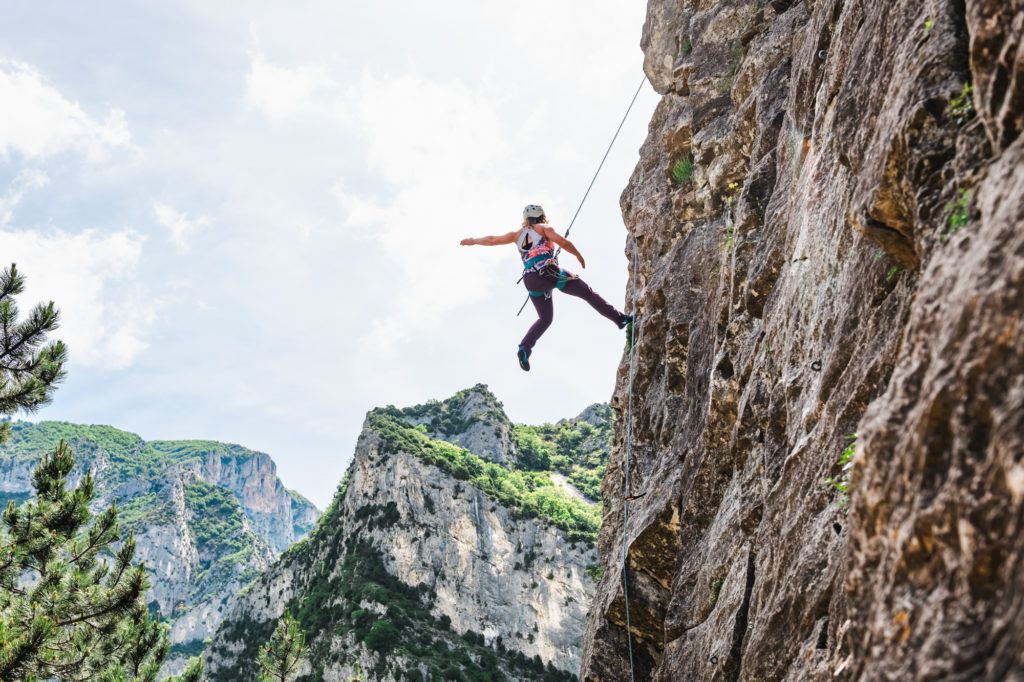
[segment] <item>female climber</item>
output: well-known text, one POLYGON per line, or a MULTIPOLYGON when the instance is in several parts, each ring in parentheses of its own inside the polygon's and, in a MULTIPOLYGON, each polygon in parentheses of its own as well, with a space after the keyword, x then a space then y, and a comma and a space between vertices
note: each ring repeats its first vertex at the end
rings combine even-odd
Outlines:
POLYGON ((623 329, 633 318, 616 310, 578 277, 560 268, 555 251, 555 244, 576 257, 581 267, 586 268, 584 259, 572 242, 562 237, 548 224, 543 207, 531 204, 524 207, 522 227, 518 230, 502 235, 462 239, 461 246, 480 245, 490 246, 516 243, 524 266, 523 280, 539 318, 529 329, 518 347, 517 356, 521 368, 526 371, 531 370, 529 361, 534 345, 551 324, 553 319, 552 291, 557 288, 567 294, 581 298, 591 305, 596 311, 623 329))

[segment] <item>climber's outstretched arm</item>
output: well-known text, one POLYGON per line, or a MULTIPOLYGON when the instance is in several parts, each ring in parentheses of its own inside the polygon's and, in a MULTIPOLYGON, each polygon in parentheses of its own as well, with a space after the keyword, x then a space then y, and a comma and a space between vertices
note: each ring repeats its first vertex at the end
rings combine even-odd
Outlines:
POLYGON ((566 251, 575 256, 580 263, 581 267, 585 268, 585 263, 584 259, 572 242, 558 234, 554 229, 549 226, 544 226, 538 225, 533 228, 541 233, 545 238, 561 247, 566 251))
POLYGON ((503 235, 487 236, 479 238, 465 238, 459 243, 466 246, 471 245, 483 245, 488 246, 510 244, 515 243, 518 232, 514 231, 503 235))

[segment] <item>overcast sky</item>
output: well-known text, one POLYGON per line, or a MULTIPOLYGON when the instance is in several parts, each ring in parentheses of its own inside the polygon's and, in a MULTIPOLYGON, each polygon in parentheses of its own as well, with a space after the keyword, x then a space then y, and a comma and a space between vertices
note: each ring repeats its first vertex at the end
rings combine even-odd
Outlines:
MULTIPOLYGON (((366 411, 381 404, 411 405, 486 382, 517 422, 555 421, 609 398, 625 336, 577 299, 555 298, 555 323, 535 349, 531 373, 519 370, 515 348, 534 317, 532 307, 515 317, 525 297, 515 247, 459 247, 460 238, 515 230, 525 203, 542 203, 554 225, 566 227, 643 74, 639 44, 645 9, 643 0, 484 2, 177 2, 5 3, 0 31, 0 263, 16 262, 29 279, 20 306, 53 299, 63 313, 62 337, 70 347, 69 378, 37 418, 108 424, 154 439, 206 438, 234 442, 272 454, 284 482, 324 508, 345 470, 366 411)), ((628 268, 618 197, 632 171, 657 97, 646 84, 570 236, 587 259, 586 281, 622 309, 628 268)), ((562 265, 580 271, 568 254, 562 265)))

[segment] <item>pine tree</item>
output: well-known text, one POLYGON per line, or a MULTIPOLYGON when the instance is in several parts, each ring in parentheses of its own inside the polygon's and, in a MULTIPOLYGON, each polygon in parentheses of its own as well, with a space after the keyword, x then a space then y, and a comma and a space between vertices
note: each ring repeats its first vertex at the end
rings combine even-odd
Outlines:
POLYGON ((260 667, 260 676, 261 682, 286 682, 293 677, 296 673, 304 651, 305 633, 301 629, 297 621, 286 611, 280 620, 269 642, 260 648, 258 659, 260 667))
MULTIPOLYGON (((56 341, 44 346, 48 335, 59 326, 59 313, 52 302, 37 305, 23 322, 18 320, 18 309, 13 297, 24 290, 25 280, 13 263, 8 270, 0 271, 0 415, 12 415, 19 409, 33 411, 50 402, 52 392, 65 375, 63 367, 66 357, 66 350, 62 342, 56 341)), ((0 426, 0 444, 6 439, 10 432, 10 424, 4 421, 0 426)))
POLYGON ((67 490, 67 478, 74 464, 71 449, 63 442, 41 459, 32 477, 36 498, 16 508, 12 500, 3 513, 3 525, 0 529, 0 680, 47 678, 108 681, 155 680, 168 650, 167 626, 152 618, 142 596, 149 585, 143 565, 132 565, 136 544, 131 534, 117 549, 119 539, 116 503, 92 518, 88 506, 94 496, 94 482, 88 471, 73 489, 67 490))

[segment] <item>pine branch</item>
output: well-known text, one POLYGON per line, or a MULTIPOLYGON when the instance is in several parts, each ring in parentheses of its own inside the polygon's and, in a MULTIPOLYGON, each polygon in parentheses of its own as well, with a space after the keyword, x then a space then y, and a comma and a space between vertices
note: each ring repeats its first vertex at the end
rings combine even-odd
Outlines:
POLYGON ((29 318, 14 330, 14 334, 17 340, 13 344, 9 344, 10 336, 6 333, 9 329, 5 328, 5 333, 3 347, 0 351, 0 360, 14 356, 24 347, 31 349, 42 343, 45 334, 56 329, 59 325, 59 312, 54 308, 54 304, 51 300, 46 305, 38 304, 31 312, 29 318))
POLYGON ((16 266, 13 262, 8 270, 0 271, 0 302, 14 295, 21 294, 25 287, 24 278, 17 270, 16 266))
POLYGON ((88 536, 88 543, 84 549, 72 555, 71 562, 77 564, 80 560, 91 552, 98 551, 116 541, 117 521, 116 506, 112 506, 109 510, 100 516, 90 529, 88 536), (106 531, 113 529, 114 537, 105 540, 106 531))

